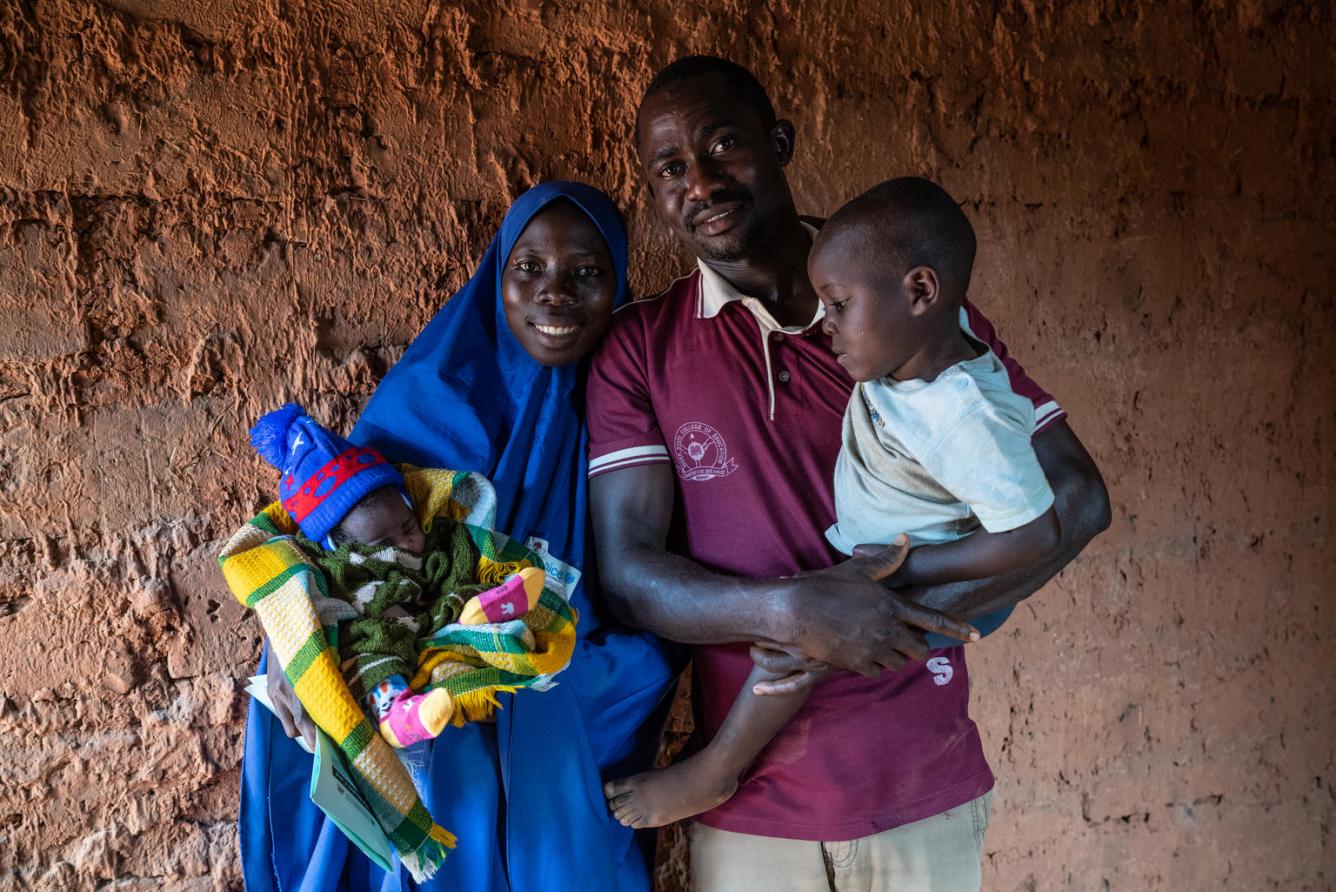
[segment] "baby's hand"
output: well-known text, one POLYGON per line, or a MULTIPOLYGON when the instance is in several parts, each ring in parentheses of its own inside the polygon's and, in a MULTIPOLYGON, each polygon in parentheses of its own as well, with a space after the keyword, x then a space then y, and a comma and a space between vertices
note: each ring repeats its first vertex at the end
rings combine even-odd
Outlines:
POLYGON ((783 696, 807 690, 821 677, 828 673, 830 668, 826 663, 808 658, 795 648, 770 641, 758 641, 751 646, 750 654, 755 665, 765 671, 782 677, 758 682, 753 687, 753 693, 759 696, 783 696))

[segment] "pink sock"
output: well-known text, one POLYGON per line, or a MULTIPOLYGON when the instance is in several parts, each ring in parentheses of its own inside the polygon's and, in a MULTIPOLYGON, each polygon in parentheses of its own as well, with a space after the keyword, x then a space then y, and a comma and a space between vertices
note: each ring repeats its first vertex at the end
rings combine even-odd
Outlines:
POLYGON ((424 694, 416 694, 406 690, 394 698, 380 722, 380 732, 395 747, 404 748, 424 740, 434 738, 441 733, 453 713, 450 695, 445 690, 437 689, 424 694))

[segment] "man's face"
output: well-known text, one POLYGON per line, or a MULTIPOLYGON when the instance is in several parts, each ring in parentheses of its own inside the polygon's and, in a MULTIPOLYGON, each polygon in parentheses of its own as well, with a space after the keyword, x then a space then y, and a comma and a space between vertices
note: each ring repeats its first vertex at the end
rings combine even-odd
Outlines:
POLYGON ((791 129, 783 123, 767 131, 760 115, 719 75, 709 73, 666 88, 650 96, 640 111, 637 148, 658 212, 674 234, 701 259, 725 262, 744 260, 767 239, 777 215, 792 204, 783 170, 791 151, 791 129))

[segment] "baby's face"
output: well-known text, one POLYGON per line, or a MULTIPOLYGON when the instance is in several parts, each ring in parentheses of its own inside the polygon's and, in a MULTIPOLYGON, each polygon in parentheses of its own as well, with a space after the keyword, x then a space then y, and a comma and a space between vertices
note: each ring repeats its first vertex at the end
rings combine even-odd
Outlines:
POLYGON ((400 549, 421 553, 425 545, 425 536, 415 515, 396 489, 375 491, 356 504, 340 524, 339 529, 342 535, 355 542, 370 545, 391 545, 400 549))
POLYGON ((858 238, 837 237, 828 241, 819 240, 811 252, 808 265, 810 280, 825 309, 823 329, 832 339, 832 349, 840 363, 856 381, 868 381, 889 375, 907 361, 913 353, 916 332, 900 280, 884 272, 885 258, 869 256, 867 247, 858 238))

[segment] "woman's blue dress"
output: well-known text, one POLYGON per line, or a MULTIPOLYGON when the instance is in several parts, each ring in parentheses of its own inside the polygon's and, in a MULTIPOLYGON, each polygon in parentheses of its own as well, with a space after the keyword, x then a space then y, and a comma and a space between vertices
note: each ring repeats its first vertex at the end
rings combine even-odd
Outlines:
MULTIPOLYGON (((590 892, 648 890, 653 836, 633 833, 611 818, 601 792, 602 779, 645 769, 652 761, 680 661, 677 650, 655 637, 618 628, 599 608, 587 510, 587 433, 583 420, 583 367, 544 368, 527 355, 506 326, 500 299, 501 271, 517 238, 534 215, 553 201, 569 201, 588 214, 607 240, 619 284, 617 304, 626 300, 627 241, 621 216, 603 192, 581 184, 551 181, 526 192, 511 207, 472 279, 439 311, 381 383, 350 437, 359 444, 375 445, 394 461, 482 472, 497 488, 499 530, 522 539, 541 537, 553 555, 584 570, 572 600, 580 615, 579 642, 570 666, 550 691, 507 696, 496 723, 451 728, 425 749, 418 785, 435 820, 461 838, 440 872, 420 889, 500 892, 577 888, 590 892)), ((404 869, 387 874, 370 862, 308 799, 311 757, 287 736, 270 712, 252 703, 248 716, 240 820, 243 872, 251 890, 395 890, 415 888, 404 869)))

